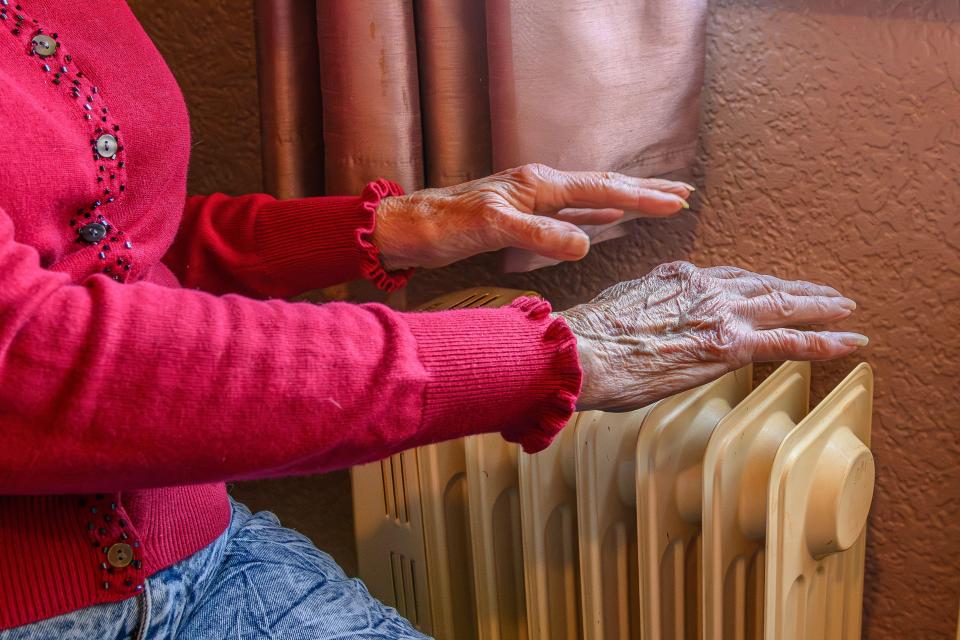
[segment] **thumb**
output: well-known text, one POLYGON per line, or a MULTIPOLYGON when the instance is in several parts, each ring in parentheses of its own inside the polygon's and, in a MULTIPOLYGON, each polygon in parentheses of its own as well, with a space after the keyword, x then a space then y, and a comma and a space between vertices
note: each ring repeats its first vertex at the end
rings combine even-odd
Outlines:
POLYGON ((502 212, 499 222, 503 245, 532 251, 543 256, 557 260, 579 260, 586 255, 590 247, 590 240, 588 235, 576 225, 544 216, 522 213, 516 210, 507 210, 502 212))

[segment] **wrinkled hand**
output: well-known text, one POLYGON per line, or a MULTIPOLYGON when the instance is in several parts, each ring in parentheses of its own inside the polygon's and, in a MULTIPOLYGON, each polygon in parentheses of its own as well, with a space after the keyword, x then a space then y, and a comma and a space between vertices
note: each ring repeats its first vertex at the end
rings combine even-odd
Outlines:
POLYGON ((621 218, 627 209, 649 216, 669 216, 687 207, 686 200, 693 188, 683 183, 656 179, 642 179, 609 172, 565 172, 537 164, 529 164, 488 177, 447 188, 426 189, 408 195, 383 199, 378 207, 373 238, 385 267, 389 270, 412 267, 440 267, 477 254, 509 247, 527 249, 556 260, 577 260, 587 254, 590 244, 589 238, 577 225, 609 224, 621 218))
POLYGON ((687 389, 704 384, 751 362, 789 360, 823 360, 846 356, 868 342, 861 334, 824 331, 802 331, 786 327, 819 324, 840 320, 850 315, 856 304, 832 288, 803 281, 786 281, 732 267, 699 268, 684 261, 661 265, 641 279, 619 283, 607 289, 590 302, 559 313, 576 336, 583 374, 583 385, 578 401, 578 410, 601 409, 611 411, 632 410, 687 389))

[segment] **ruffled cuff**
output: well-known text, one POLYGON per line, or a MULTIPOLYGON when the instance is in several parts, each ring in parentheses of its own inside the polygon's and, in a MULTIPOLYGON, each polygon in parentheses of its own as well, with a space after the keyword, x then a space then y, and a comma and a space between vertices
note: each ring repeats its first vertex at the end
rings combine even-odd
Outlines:
POLYGON ((498 430, 509 441, 519 443, 527 453, 535 453, 547 447, 574 412, 582 377, 574 336, 563 319, 550 317, 550 304, 537 298, 519 298, 509 306, 497 309, 480 309, 404 314, 417 343, 420 359, 427 371, 429 381, 425 392, 420 443, 432 442, 498 430))
POLYGON ((355 236, 358 244, 364 252, 365 256, 361 265, 361 269, 364 276, 375 284, 379 289, 389 292, 394 291, 405 286, 413 273, 414 269, 408 269, 392 271, 386 271, 382 263, 379 250, 372 242, 372 235, 374 230, 376 218, 376 211, 382 199, 386 197, 404 195, 403 189, 395 182, 382 178, 367 184, 361 195, 361 207, 367 212, 369 223, 358 228, 355 236))
POLYGON ((552 391, 537 403, 532 421, 523 421, 505 428, 501 433, 507 441, 519 443, 526 453, 535 453, 546 449, 554 438, 567 423, 575 410, 582 382, 582 371, 580 366, 575 336, 561 317, 550 318, 551 307, 549 303, 538 298, 526 297, 515 301, 509 306, 523 311, 532 321, 548 323, 543 335, 544 349, 555 354, 552 391))
POLYGON ((262 206, 257 216, 255 234, 260 261, 256 271, 260 274, 256 289, 265 295, 285 297, 311 289, 368 277, 382 290, 393 291, 405 285, 413 270, 387 272, 381 263, 378 250, 370 241, 375 226, 377 206, 384 197, 403 194, 403 190, 395 183, 381 179, 368 184, 360 196, 323 196, 271 201, 262 206))

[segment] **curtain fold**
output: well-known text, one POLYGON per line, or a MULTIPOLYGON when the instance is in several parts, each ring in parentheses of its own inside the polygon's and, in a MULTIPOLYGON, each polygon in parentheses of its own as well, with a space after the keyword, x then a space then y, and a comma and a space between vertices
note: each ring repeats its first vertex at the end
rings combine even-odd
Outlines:
POLYGON ((415 0, 415 10, 426 174, 428 186, 447 186, 489 175, 492 170, 484 3, 476 0, 415 0))
POLYGON ((706 0, 486 0, 494 170, 536 161, 567 169, 605 169, 640 176, 661 174, 688 166, 693 161, 699 118, 699 96, 703 78, 706 0))
POLYGON ((282 1, 270 0, 254 0, 257 43, 258 79, 260 95, 263 179, 265 191, 279 198, 301 197, 321 193, 323 189, 323 138, 321 118, 321 94, 319 82, 319 60, 317 55, 316 6, 313 0, 282 1))
MULTIPOLYGON (((365 183, 382 176, 397 181, 406 191, 422 188, 424 183, 418 71, 412 3, 408 0, 316 0, 319 69, 319 79, 322 95, 325 180, 327 193, 359 193, 365 183)), ((316 77, 302 80, 316 82, 316 77)))

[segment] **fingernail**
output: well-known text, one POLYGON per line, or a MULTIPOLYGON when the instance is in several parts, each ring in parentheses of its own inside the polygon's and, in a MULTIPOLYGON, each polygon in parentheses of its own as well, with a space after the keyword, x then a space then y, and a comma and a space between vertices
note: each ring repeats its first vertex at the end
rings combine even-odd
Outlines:
POLYGON ((869 340, 867 336, 855 333, 845 333, 840 335, 840 340, 844 345, 862 347, 869 345, 869 340))
POLYGON ((696 191, 696 189, 693 185, 686 183, 680 183, 683 184, 690 192, 696 191))
POLYGON ((686 200, 681 198, 681 205, 683 209, 689 209, 690 207, 687 201, 686 200))
POLYGON ((856 309, 857 305, 855 301, 846 297, 842 297, 837 300, 838 305, 842 307, 843 309, 851 311, 856 309))

